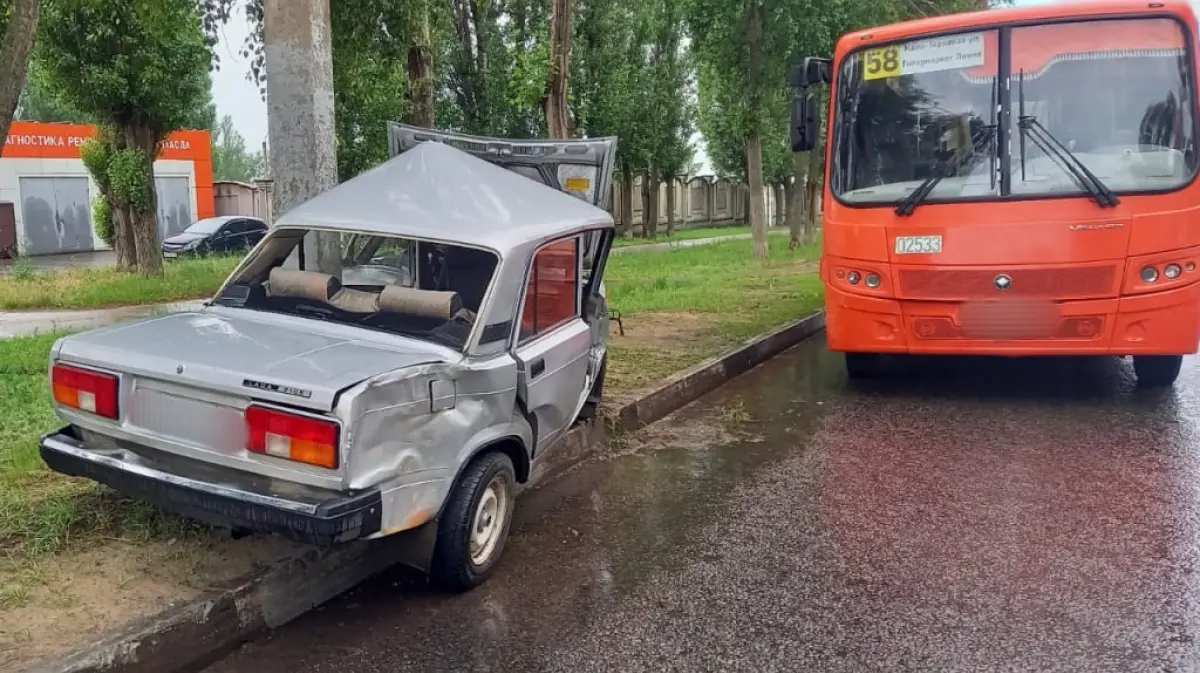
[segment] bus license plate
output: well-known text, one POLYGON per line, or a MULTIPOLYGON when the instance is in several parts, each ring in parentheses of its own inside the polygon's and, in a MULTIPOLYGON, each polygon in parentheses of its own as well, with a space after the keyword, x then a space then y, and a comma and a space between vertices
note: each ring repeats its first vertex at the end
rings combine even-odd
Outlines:
POLYGON ((898 236, 895 240, 895 254, 933 254, 942 252, 942 235, 930 235, 928 236, 898 236))

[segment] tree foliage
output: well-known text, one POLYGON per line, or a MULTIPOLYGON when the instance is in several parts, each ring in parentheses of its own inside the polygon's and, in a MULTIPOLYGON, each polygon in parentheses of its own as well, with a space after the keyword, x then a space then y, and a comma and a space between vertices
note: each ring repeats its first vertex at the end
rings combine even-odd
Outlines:
POLYGON ((247 149, 244 138, 236 131, 231 115, 224 115, 211 131, 211 148, 214 179, 248 182, 259 176, 263 169, 263 157, 261 152, 252 152, 247 149))
POLYGON ((115 220, 115 244, 120 265, 150 274, 161 274, 162 262, 155 210, 153 163, 160 141, 172 130, 210 119, 210 91, 211 39, 204 34, 201 13, 193 2, 153 0, 43 0, 43 19, 36 50, 38 69, 62 101, 102 124, 101 142, 110 143, 107 198, 115 220))

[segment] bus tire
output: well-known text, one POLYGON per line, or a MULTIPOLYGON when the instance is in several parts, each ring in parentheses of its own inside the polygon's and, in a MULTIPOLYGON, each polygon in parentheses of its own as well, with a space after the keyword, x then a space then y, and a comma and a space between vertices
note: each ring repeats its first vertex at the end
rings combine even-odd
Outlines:
POLYGON ((882 355, 874 353, 846 352, 844 355, 847 374, 852 379, 859 379, 878 378, 883 374, 882 355))
POLYGON ((1168 387, 1174 384, 1180 372, 1183 355, 1137 355, 1133 358, 1138 387, 1147 388, 1157 388, 1168 387))

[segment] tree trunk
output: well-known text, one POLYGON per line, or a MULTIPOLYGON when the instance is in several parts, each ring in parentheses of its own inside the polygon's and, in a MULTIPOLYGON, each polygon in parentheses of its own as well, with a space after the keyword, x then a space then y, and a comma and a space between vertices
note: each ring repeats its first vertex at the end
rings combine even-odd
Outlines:
POLYGON ((795 174, 792 180, 785 184, 786 217, 789 229, 789 247, 793 249, 797 247, 802 243, 803 231, 804 190, 803 186, 804 176, 803 170, 806 158, 804 154, 796 153, 793 158, 795 174))
POLYGON ((631 236, 633 229, 633 176, 631 167, 623 161, 622 168, 623 187, 621 191, 622 208, 620 233, 624 236, 631 236))
POLYGON ((676 196, 676 178, 669 178, 666 183, 667 219, 667 237, 674 237, 676 224, 675 214, 676 196))
POLYGON ((120 271, 129 272, 136 270, 137 266, 136 246, 133 235, 134 229, 132 207, 126 205, 116 206, 110 197, 109 201, 112 212, 114 231, 114 247, 117 258, 117 266, 120 271))
POLYGON ((427 0, 422 0, 419 7, 414 13, 414 25, 410 27, 411 42, 407 54, 407 72, 410 84, 408 93, 409 99, 408 115, 411 124, 428 128, 435 128, 435 116, 433 70, 433 58, 431 46, 430 13, 427 0))
POLYGON ((773 192, 775 203, 775 216, 773 226, 781 226, 785 221, 785 204, 786 202, 784 184, 778 183, 773 186, 773 192))
POLYGON ((142 152, 142 174, 148 188, 145 203, 124 204, 128 209, 128 226, 124 235, 127 242, 132 241, 137 272, 150 276, 161 276, 163 272, 163 259, 157 221, 157 198, 155 186, 153 165, 158 151, 159 135, 153 130, 143 126, 128 126, 119 129, 120 147, 124 149, 136 149, 142 152))
POLYGON ((753 254, 756 259, 766 259, 768 255, 768 245, 765 215, 761 135, 757 132, 752 132, 746 140, 746 149, 748 168, 748 213, 753 243, 753 254))
POLYGON ((0 47, 0 152, 2 152, 26 78, 30 57, 34 43, 42 0, 16 0, 10 9, 10 14, 0 47))
POLYGON ((661 184, 657 177, 650 177, 645 181, 648 185, 647 191, 648 197, 648 215, 645 221, 645 234, 647 238, 652 239, 656 238, 657 234, 657 228, 660 212, 660 188, 661 184))
POLYGON ((763 44, 764 21, 762 0, 750 0, 747 6, 747 36, 749 45, 747 83, 749 101, 750 128, 745 140, 746 168, 749 196, 749 218, 753 243, 753 254, 756 259, 766 259, 768 255, 768 244, 765 218, 763 160, 762 151, 762 125, 765 112, 763 102, 764 55, 763 44))
POLYGON ((550 33, 550 72, 544 106, 547 130, 551 138, 561 139, 570 138, 570 131, 568 109, 568 84, 571 28, 571 11, 574 0, 553 0, 552 7, 550 33))
POLYGON ((808 153, 808 165, 806 173, 805 190, 803 241, 806 245, 815 241, 818 229, 818 219, 820 215, 820 207, 819 200, 823 185, 823 177, 825 156, 823 143, 819 135, 818 140, 812 151, 808 153))
POLYGON ((642 219, 641 226, 641 236, 645 237, 649 235, 650 202, 649 181, 649 177, 643 174, 641 178, 640 194, 641 202, 641 214, 642 219))

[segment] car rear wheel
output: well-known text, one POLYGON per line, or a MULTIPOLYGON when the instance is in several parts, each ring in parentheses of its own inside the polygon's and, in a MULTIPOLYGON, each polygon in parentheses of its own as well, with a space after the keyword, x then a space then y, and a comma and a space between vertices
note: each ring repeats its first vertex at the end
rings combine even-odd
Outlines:
POLYGON ((483 583, 492 573, 502 555, 513 514, 515 475, 511 459, 505 454, 493 451, 479 456, 468 465, 450 492, 439 526, 430 573, 432 581, 443 589, 459 592, 467 591, 483 583))
POLYGON ((1139 387, 1152 388, 1168 387, 1174 384, 1180 372, 1183 357, 1179 355, 1145 355, 1133 357, 1135 373, 1139 387))
POLYGON ((851 379, 877 378, 882 375, 883 371, 882 355, 873 353, 844 352, 846 370, 851 379))

